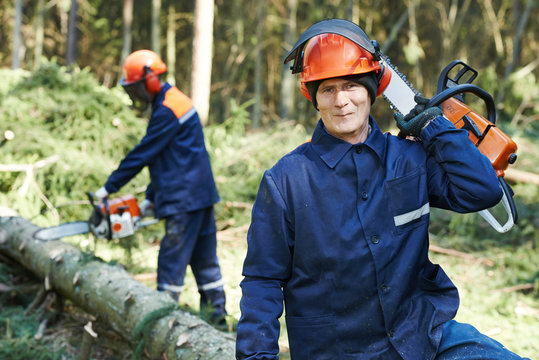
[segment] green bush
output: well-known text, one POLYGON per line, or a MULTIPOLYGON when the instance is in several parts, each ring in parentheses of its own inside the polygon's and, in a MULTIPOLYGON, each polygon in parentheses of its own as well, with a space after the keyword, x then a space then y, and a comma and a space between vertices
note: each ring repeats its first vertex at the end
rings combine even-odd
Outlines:
MULTIPOLYGON (((21 216, 33 219, 40 226, 61 220, 49 211, 51 207, 86 199, 86 192, 99 188, 113 169, 144 133, 146 126, 145 121, 137 117, 129 107, 129 99, 121 88, 109 89, 99 84, 87 69, 75 69, 71 72, 53 62, 49 62, 33 73, 10 72, 2 70, 3 77, 8 80, 3 83, 0 116, 1 131, 9 129, 15 133, 15 138, 0 148, 0 164, 31 164, 55 156, 56 162, 36 170, 32 177, 24 172, 0 172, 0 201, 2 205, 17 210, 21 216), (29 187, 24 187, 25 181, 29 181, 29 187)), ((87 207, 67 206, 58 212, 63 221, 89 217, 87 207)), ((147 174, 143 173, 126 188, 130 191, 147 183, 147 174)))

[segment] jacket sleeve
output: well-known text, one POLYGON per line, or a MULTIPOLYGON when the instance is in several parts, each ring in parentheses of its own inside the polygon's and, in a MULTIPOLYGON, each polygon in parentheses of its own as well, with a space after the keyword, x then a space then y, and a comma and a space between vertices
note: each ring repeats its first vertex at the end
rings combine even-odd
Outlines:
POLYGON ((468 138, 468 132, 462 129, 458 129, 448 120, 440 116, 429 123, 422 131, 420 136, 427 153, 427 164, 429 195, 429 200, 431 204, 439 208, 448 209, 462 213, 479 211, 496 205, 500 200, 503 194, 497 176, 491 163, 468 138))
POLYGON ((145 192, 146 196, 146 200, 147 199, 153 203, 154 202, 155 194, 155 193, 151 182, 147 187, 145 192))
POLYGON ((243 268, 244 279, 241 283, 242 297, 240 302, 241 316, 237 327, 236 354, 236 359, 278 359, 279 348, 278 343, 280 328, 279 319, 283 312, 283 290, 290 275, 292 257, 291 253, 292 233, 286 210, 286 205, 271 176, 267 171, 262 180, 252 212, 252 222, 247 236, 248 248, 243 268))
POLYGON ((176 117, 170 109, 164 109, 158 114, 152 114, 145 135, 137 145, 127 154, 118 167, 109 177, 105 185, 105 187, 109 193, 115 193, 142 170, 145 166, 149 164, 156 155, 160 153, 177 134, 180 130, 181 126, 176 117))

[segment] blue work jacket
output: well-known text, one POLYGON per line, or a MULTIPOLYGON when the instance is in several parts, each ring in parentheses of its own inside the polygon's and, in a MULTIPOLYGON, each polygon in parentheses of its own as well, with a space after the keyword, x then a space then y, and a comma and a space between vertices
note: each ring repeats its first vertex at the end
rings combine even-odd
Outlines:
POLYGON ((151 181, 146 192, 147 198, 154 202, 156 218, 162 218, 183 212, 197 210, 213 206, 219 199, 211 168, 209 157, 205 145, 202 127, 197 113, 190 99, 177 88, 165 83, 152 102, 152 112, 145 136, 141 140, 124 158, 117 169, 110 175, 105 185, 106 190, 110 193, 116 192, 144 168, 148 165, 151 181))
POLYGON ((237 359, 278 359, 279 318, 282 314, 284 300, 291 359, 433 359, 441 337, 441 325, 455 316, 459 302, 457 289, 442 269, 428 260, 428 230, 430 206, 462 212, 473 212, 495 205, 503 196, 493 167, 469 140, 466 131, 457 129, 445 118, 437 117, 421 132, 421 142, 405 140, 381 131, 370 117, 371 131, 365 143, 354 145, 328 135, 320 120, 311 140, 285 156, 263 176, 252 213, 252 221, 248 234, 248 249, 243 269, 241 316, 237 331, 237 359))

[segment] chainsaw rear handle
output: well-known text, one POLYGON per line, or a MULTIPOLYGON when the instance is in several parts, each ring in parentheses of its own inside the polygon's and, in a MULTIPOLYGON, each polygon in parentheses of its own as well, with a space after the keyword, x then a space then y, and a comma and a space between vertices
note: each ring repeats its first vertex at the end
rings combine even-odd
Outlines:
POLYGON ((500 233, 504 233, 507 232, 517 223, 518 217, 517 211, 512 197, 513 193, 511 189, 505 181, 503 177, 498 177, 499 181, 503 191, 502 203, 505 210, 508 216, 506 223, 502 226, 493 216, 488 209, 482 210, 478 212, 494 229, 500 233))
POLYGON ((446 89, 432 97, 426 106, 426 108, 440 105, 446 100, 464 93, 471 93, 478 96, 480 98, 485 102, 487 113, 487 119, 494 125, 496 121, 496 111, 494 101, 492 97, 489 93, 477 86, 472 84, 459 84, 454 86, 453 86, 446 89))

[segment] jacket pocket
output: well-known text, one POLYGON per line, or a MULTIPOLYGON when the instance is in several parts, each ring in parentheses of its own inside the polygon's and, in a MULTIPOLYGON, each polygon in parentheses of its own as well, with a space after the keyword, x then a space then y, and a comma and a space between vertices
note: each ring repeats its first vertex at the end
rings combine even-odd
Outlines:
POLYGON ((337 337, 335 316, 331 315, 323 315, 325 316, 306 317, 286 316, 286 320, 290 349, 291 358, 295 360, 308 359, 327 360, 339 358, 339 354, 337 337))
POLYGON ((430 211, 426 181, 426 174, 424 168, 418 168, 413 172, 391 180, 387 181, 385 186, 390 204, 391 214, 393 218, 393 223, 398 233, 411 229, 424 224, 428 222, 430 211))

